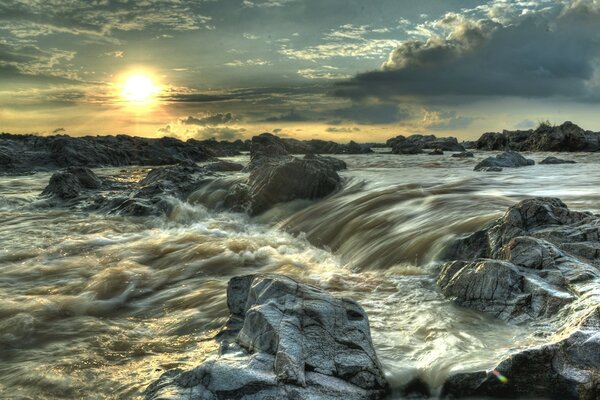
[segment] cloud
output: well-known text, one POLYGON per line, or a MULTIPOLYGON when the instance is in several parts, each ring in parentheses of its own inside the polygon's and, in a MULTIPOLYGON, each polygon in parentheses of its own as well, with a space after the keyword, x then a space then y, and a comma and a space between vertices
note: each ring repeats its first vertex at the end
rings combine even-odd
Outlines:
POLYGON ((187 118, 181 120, 181 123, 185 125, 200 125, 204 126, 209 125, 214 125, 225 124, 232 121, 234 119, 232 113, 216 113, 216 114, 204 116, 205 117, 197 118, 192 116, 188 116, 187 118))
POLYGON ((413 114, 406 109, 401 109, 398 104, 392 103, 377 103, 373 104, 356 102, 346 107, 334 110, 330 113, 336 118, 340 118, 343 120, 352 121, 363 124, 387 124, 396 122, 413 117, 413 114))
POLYGON ((405 41, 392 51, 380 70, 360 74, 350 80, 339 84, 337 94, 343 97, 357 98, 374 97, 385 99, 406 96, 438 97, 475 96, 515 96, 533 98, 542 98, 557 96, 582 100, 596 98, 600 100, 597 61, 600 56, 600 7, 595 0, 572 2, 566 5, 540 11, 523 13, 507 22, 499 22, 497 18, 471 19, 459 14, 449 14, 431 24, 434 29, 442 30, 443 34, 430 33, 426 39, 405 41))
POLYGON ((433 111, 429 110, 425 112, 423 119, 423 127, 432 130, 455 130, 464 129, 470 126, 475 119, 471 117, 462 116, 453 111, 433 111))
POLYGON ((338 67, 326 65, 316 68, 307 68, 298 70, 297 73, 304 78, 313 80, 314 79, 336 80, 341 79, 346 79, 352 77, 347 73, 341 72, 338 67))
POLYGON ((206 128, 197 130, 196 135, 197 138, 206 139, 229 140, 236 140, 241 138, 246 129, 244 128, 217 127, 208 127, 206 128))
POLYGON ((254 66, 265 66, 272 65, 271 62, 258 58, 254 59, 238 60, 234 60, 230 62, 225 63, 224 65, 232 67, 254 66))
POLYGON ((53 130, 52 129, 52 134, 58 134, 65 133, 66 131, 65 129, 61 127, 62 128, 57 128, 53 130))
POLYGON ((294 110, 292 110, 287 113, 277 116, 269 117, 264 120, 266 122, 299 122, 308 121, 309 119, 305 116, 298 113, 294 110))
POLYGON ((515 128, 520 129, 530 129, 534 128, 539 124, 529 119, 525 119, 523 120, 522 120, 516 124, 515 123, 515 128))
POLYGON ((333 133, 349 133, 356 132, 360 131, 360 128, 356 127, 328 127, 327 129, 326 127, 326 132, 333 133))

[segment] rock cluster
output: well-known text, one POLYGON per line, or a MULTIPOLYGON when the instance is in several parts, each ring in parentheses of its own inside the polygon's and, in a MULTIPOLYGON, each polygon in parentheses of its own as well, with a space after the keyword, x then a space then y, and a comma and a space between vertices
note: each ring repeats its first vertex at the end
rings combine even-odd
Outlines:
POLYGON ((508 151, 497 155, 494 157, 488 157, 477 164, 474 168, 475 171, 501 171, 505 168, 514 168, 533 165, 536 163, 533 160, 527 159, 515 151, 508 151))
POLYGON ((558 399, 594 399, 600 392, 600 310, 597 306, 600 296, 597 290, 600 280, 600 216, 589 213, 571 210, 557 198, 535 198, 525 200, 513 206, 499 219, 484 229, 459 240, 449 248, 444 258, 451 260, 443 265, 437 282, 441 291, 460 305, 485 312, 511 323, 523 323, 533 321, 545 321, 547 326, 561 325, 567 327, 555 334, 548 345, 516 352, 498 365, 495 369, 508 378, 508 384, 502 384, 494 375, 487 372, 466 373, 450 377, 442 390, 448 397, 540 397, 558 399))
POLYGON ((392 153, 397 154, 419 154, 424 152, 424 149, 443 151, 465 151, 464 147, 458 143, 457 139, 453 137, 444 137, 438 138, 433 135, 421 135, 418 134, 407 137, 401 135, 387 140, 386 145, 392 148, 392 153))
POLYGON ((146 400, 170 399, 320 399, 358 400, 383 398, 388 387, 371 341, 368 319, 363 309, 354 301, 344 298, 336 298, 318 288, 300 283, 282 275, 249 275, 234 278, 228 283, 227 302, 231 315, 225 329, 217 338, 221 343, 220 354, 189 371, 174 370, 166 372, 160 379, 149 386, 146 392, 146 400))
POLYGON ((501 150, 528 151, 564 151, 568 152, 587 151, 591 152, 600 150, 600 132, 586 131, 569 121, 567 121, 558 126, 551 126, 547 124, 542 124, 535 130, 518 131, 489 132, 482 135, 475 143, 475 148, 482 150, 501 150))

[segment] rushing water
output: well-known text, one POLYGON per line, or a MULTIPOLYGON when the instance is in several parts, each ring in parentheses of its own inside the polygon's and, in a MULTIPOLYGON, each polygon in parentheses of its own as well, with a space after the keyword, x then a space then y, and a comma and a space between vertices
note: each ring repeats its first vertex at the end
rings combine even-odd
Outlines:
MULTIPOLYGON (((418 375, 436 388, 450 372, 489 367, 513 349, 538 343, 540 335, 531 327, 512 326, 453 305, 436 291, 435 278, 439 268, 438 255, 453 237, 480 228, 518 200, 532 196, 558 196, 573 209, 600 210, 600 154, 560 155, 579 162, 573 165, 536 166, 495 173, 473 172, 474 159, 455 159, 448 156, 371 154, 362 156, 342 156, 350 168, 343 172, 344 190, 319 202, 299 201, 283 205, 253 219, 240 214, 211 211, 221 192, 214 184, 193 194, 187 202, 180 202, 171 215, 161 218, 121 217, 48 208, 37 196, 48 182, 49 174, 0 178, 0 398, 29 399, 54 398, 139 398, 147 385, 168 368, 195 366, 217 349, 211 337, 227 317, 225 289, 230 276, 258 272, 273 272, 291 275, 359 301, 369 314, 374 343, 392 386, 418 375)), ((98 169, 98 174, 138 180, 145 170, 98 169)), ((538 161, 549 154, 525 154, 538 161)))

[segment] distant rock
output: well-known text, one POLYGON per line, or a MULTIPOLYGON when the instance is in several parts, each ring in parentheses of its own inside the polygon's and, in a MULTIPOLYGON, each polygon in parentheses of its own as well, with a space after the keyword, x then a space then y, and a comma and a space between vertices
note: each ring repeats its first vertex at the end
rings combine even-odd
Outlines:
POLYGON ((456 138, 452 137, 446 137, 438 138, 433 135, 417 135, 419 134, 406 137, 401 135, 390 139, 385 143, 392 148, 392 152, 396 154, 417 154, 422 153, 424 149, 439 149, 443 151, 464 151, 463 146, 459 144, 456 138))
POLYGON ((513 151, 508 151, 503 153, 499 154, 494 157, 489 157, 483 160, 477 164, 474 168, 475 171, 500 171, 504 168, 514 168, 533 165, 535 164, 533 160, 527 159, 518 153, 513 151))
POLYGON ((520 131, 520 130, 515 131, 491 132, 485 133, 476 141, 475 148, 482 150, 501 150, 528 151, 547 151, 570 152, 587 151, 592 152, 600 150, 600 132, 586 131, 569 121, 557 126, 551 126, 546 124, 542 124, 535 130, 520 131))
POLYGON ((360 144, 353 141, 351 141, 346 145, 345 146, 345 150, 344 148, 343 153, 350 154, 366 154, 374 152, 371 149, 370 145, 366 144, 360 144))
POLYGON ((351 141, 346 144, 337 143, 332 141, 327 141, 315 139, 303 141, 291 138, 285 138, 281 140, 286 149, 289 154, 366 154, 372 152, 370 144, 361 144, 351 141))
POLYGON ((464 152, 456 153, 452 154, 451 157, 456 158, 473 158, 474 156, 475 155, 471 152, 467 151, 462 151, 464 152))
POLYGON ((546 165, 563 164, 575 164, 576 162, 572 160, 570 160, 560 159, 555 157, 549 156, 540 162, 540 164, 546 165))
POLYGON ((287 398, 302 399, 358 400, 383 398, 387 390, 386 380, 372 344, 367 315, 357 303, 345 298, 336 298, 318 288, 300 283, 281 275, 249 275, 230 279, 227 291, 227 302, 231 315, 225 329, 218 337, 221 344, 221 352, 190 371, 172 370, 164 374, 146 389, 146 400, 190 398, 205 399, 283 399, 287 398))

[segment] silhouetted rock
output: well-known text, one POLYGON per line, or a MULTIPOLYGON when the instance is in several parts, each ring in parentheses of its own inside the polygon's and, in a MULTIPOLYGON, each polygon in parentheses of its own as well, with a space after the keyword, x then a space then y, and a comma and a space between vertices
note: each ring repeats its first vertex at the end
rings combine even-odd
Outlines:
POLYGON ((499 154, 494 157, 489 157, 483 160, 477 164, 474 168, 475 171, 500 171, 504 168, 514 168, 533 165, 535 164, 533 160, 527 159, 518 153, 513 151, 508 151, 503 153, 499 154))
POLYGON ((209 399, 225 398, 284 399, 326 399, 355 400, 384 398, 387 385, 371 341, 368 319, 363 309, 354 300, 336 298, 318 288, 300 283, 281 275, 249 275, 230 279, 227 292, 227 301, 231 315, 226 328, 220 335, 221 353, 189 371, 171 370, 162 375, 160 379, 149 386, 146 392, 146 399, 188 398, 209 399))
POLYGON ((504 131, 500 133, 494 132, 484 133, 477 141, 475 145, 477 149, 486 150, 501 150, 528 151, 563 151, 567 152, 588 151, 596 151, 600 150, 600 132, 586 131, 569 121, 568 121, 559 126, 552 126, 545 124, 541 124, 536 130, 519 131, 504 131))
POLYGON ((546 165, 563 164, 574 164, 577 162, 570 160, 565 160, 550 156, 541 161, 540 164, 546 165))
POLYGON ((433 135, 413 135, 406 137, 401 135, 390 139, 385 143, 392 148, 392 152, 396 154, 417 154, 422 153, 424 149, 438 149, 444 151, 464 151, 463 146, 459 144, 456 138, 452 137, 446 137, 438 138, 433 135))

